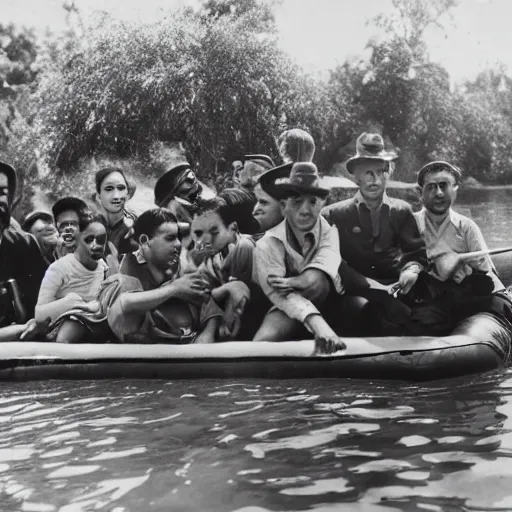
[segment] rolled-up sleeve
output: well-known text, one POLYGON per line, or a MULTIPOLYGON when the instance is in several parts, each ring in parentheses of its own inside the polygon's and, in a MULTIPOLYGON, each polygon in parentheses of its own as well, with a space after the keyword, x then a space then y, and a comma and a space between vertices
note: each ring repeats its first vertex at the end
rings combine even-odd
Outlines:
POLYGON ((303 297, 298 293, 292 292, 285 295, 277 292, 268 284, 267 279, 269 275, 281 277, 286 277, 285 254, 285 250, 283 244, 275 238, 269 237, 263 237, 256 245, 253 256, 253 279, 261 288, 270 301, 280 310, 290 317, 303 323, 309 315, 320 314, 318 310, 312 302, 303 297))

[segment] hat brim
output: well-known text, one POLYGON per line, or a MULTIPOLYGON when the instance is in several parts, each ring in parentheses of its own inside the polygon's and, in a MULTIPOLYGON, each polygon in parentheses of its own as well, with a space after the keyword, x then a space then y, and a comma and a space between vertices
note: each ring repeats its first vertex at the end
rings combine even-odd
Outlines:
POLYGON ((353 173, 352 169, 354 165, 358 162, 365 161, 377 161, 390 162, 395 160, 398 158, 398 154, 394 152, 386 152, 381 154, 373 156, 366 156, 358 155, 354 156, 347 160, 345 165, 347 170, 351 175, 353 173))
POLYGON ((160 188, 164 186, 165 182, 170 174, 177 175, 184 172, 185 170, 192 169, 189 163, 183 163, 175 166, 168 170, 159 177, 155 183, 154 190, 155 204, 160 206, 167 201, 165 200, 170 200, 169 196, 173 196, 177 188, 176 182, 174 185, 173 189, 169 191, 165 198, 161 194, 160 188), (162 196, 161 198, 158 196, 162 196))
POLYGON ((289 176, 293 163, 285 163, 271 169, 263 173, 257 178, 256 183, 260 185, 264 192, 265 192, 275 199, 282 199, 282 194, 276 187, 275 183, 277 179, 287 178, 289 176))
POLYGON ((291 194, 291 195, 300 194, 308 194, 324 198, 328 196, 331 190, 320 187, 314 187, 295 184, 289 183, 281 183, 279 184, 274 184, 275 189, 276 189, 282 198, 284 198, 291 194))

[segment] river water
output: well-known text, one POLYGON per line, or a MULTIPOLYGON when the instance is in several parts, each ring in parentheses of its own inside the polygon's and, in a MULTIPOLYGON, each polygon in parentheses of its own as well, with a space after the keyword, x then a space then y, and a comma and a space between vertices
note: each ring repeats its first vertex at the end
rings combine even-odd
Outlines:
MULTIPOLYGON (((285 381, 129 381, 1 383, 0 394, 0 511, 49 512, 236 511, 241 512, 284 511, 449 511, 512 510, 512 370, 418 385, 400 382, 343 380, 285 381)), ((459 211, 472 216, 481 225, 491 248, 512 243, 508 222, 512 215, 511 190, 476 191, 461 196, 459 211)), ((501 256, 496 266, 504 271, 507 259, 501 256)))

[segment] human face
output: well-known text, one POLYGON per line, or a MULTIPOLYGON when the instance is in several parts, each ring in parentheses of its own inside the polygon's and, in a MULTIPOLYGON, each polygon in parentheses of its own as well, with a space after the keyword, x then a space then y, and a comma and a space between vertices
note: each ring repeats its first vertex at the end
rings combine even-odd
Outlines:
POLYGON ((128 194, 128 188, 125 179, 121 173, 116 170, 105 177, 100 186, 99 199, 104 209, 109 213, 118 213, 122 211, 127 200, 128 194))
POLYGON ((8 178, 6 174, 0 173, 0 203, 9 204, 9 187, 8 178))
POLYGON ((42 219, 37 219, 34 223, 30 229, 30 233, 36 238, 40 246, 44 249, 53 250, 57 246, 58 238, 58 232, 53 222, 49 222, 42 219))
POLYGON ((381 199, 384 193, 389 175, 389 164, 383 161, 375 160, 364 160, 354 164, 353 175, 355 181, 359 188, 363 198, 369 201, 375 201, 381 199))
POLYGON ((191 170, 189 170, 184 180, 179 187, 176 193, 176 195, 182 198, 187 199, 194 196, 198 194, 200 186, 199 182, 197 180, 195 173, 191 170))
POLYGON ((156 230, 153 237, 150 239, 141 240, 141 244, 143 248, 145 258, 153 263, 158 268, 164 271, 171 269, 175 273, 179 267, 179 258, 181 250, 181 243, 179 239, 178 226, 175 222, 167 222, 160 225, 156 230))
POLYGON ((201 253, 208 255, 212 255, 218 253, 228 245, 236 240, 236 226, 235 222, 226 227, 220 215, 217 212, 205 212, 201 215, 196 215, 193 220, 191 225, 192 237, 195 243, 195 249, 201 253))
POLYGON ((77 212, 73 210, 68 210, 60 213, 57 217, 56 221, 56 225, 57 229, 63 240, 63 245, 68 248, 72 247, 76 244, 76 240, 79 232, 79 217, 77 212))
POLYGON ((79 234, 77 238, 77 246, 75 252, 78 259, 87 267, 95 268, 97 263, 104 255, 107 239, 107 235, 105 226, 99 222, 92 222, 81 232, 79 234))
POLYGON ((320 214, 321 209, 325 203, 325 200, 317 196, 309 194, 299 196, 291 197, 281 201, 282 211, 284 216, 292 227, 298 231, 306 232, 311 230, 315 225, 320 214))
POLYGON ((268 194, 262 189, 261 185, 258 184, 254 189, 254 193, 256 197, 256 203, 253 210, 253 217, 256 219, 260 226, 261 231, 265 232, 278 224, 283 220, 283 216, 279 202, 279 201, 268 194))
POLYGON ((458 186, 454 177, 449 171, 444 170, 440 171, 427 173, 425 177, 423 186, 421 189, 421 200, 425 208, 429 211, 435 214, 443 214, 451 207, 455 200, 458 186))

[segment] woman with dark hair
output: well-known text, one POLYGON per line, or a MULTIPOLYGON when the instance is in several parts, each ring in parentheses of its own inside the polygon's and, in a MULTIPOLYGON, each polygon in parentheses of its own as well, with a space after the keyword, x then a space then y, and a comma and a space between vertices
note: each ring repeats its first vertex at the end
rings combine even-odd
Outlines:
POLYGON ((42 323, 50 319, 50 330, 47 336, 48 340, 64 343, 75 343, 83 340, 88 331, 98 335, 104 326, 94 315, 100 310, 96 296, 108 272, 108 267, 103 258, 107 242, 107 231, 102 216, 95 216, 89 211, 82 211, 79 218, 79 231, 75 251, 61 258, 50 265, 42 281, 35 312, 36 321, 42 323))
POLYGON ((95 178, 96 194, 95 196, 98 207, 98 213, 102 215, 106 221, 108 241, 112 243, 120 254, 128 253, 137 249, 137 245, 131 237, 136 216, 125 208, 126 203, 133 195, 135 186, 129 182, 123 170, 116 167, 105 167, 96 172, 95 178))

